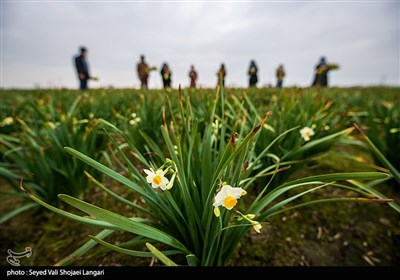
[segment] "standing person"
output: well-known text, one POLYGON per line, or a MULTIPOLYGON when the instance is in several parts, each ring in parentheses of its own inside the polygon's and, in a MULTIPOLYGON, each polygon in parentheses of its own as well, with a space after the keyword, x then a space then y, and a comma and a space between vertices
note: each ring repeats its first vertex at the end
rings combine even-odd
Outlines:
POLYGON ((76 70, 78 75, 78 78, 80 82, 80 90, 85 90, 88 88, 87 83, 88 80, 91 79, 89 72, 89 69, 88 64, 86 59, 88 51, 86 47, 80 47, 80 54, 74 58, 76 70))
POLYGON ((162 67, 160 72, 162 77, 163 85, 164 89, 171 88, 171 80, 172 72, 169 67, 167 63, 164 63, 162 67))
POLYGON ((197 72, 194 67, 192 64, 189 72, 190 82, 190 87, 192 88, 196 88, 196 82, 198 78, 198 76, 197 72))
POLYGON ((251 60, 248 72, 249 78, 249 87, 256 87, 257 81, 258 83, 258 78, 257 74, 258 70, 257 66, 254 60, 251 60))
POLYGON ((321 57, 319 62, 316 66, 315 69, 315 75, 314 80, 312 84, 312 86, 316 86, 327 87, 328 85, 328 75, 327 75, 329 70, 325 57, 321 57))
POLYGON ((137 71, 139 79, 141 83, 141 88, 144 89, 148 89, 148 80, 150 69, 150 68, 146 62, 145 61, 145 56, 143 55, 140 56, 140 61, 137 65, 137 71))
POLYGON ((284 66, 282 64, 276 69, 276 73, 277 83, 276 87, 281 88, 283 85, 283 80, 285 76, 286 72, 285 74, 284 66))
POLYGON ((218 80, 218 84, 219 86, 220 82, 222 82, 222 86, 225 86, 225 77, 227 73, 225 67, 224 63, 222 63, 220 67, 220 68, 217 73, 218 80))

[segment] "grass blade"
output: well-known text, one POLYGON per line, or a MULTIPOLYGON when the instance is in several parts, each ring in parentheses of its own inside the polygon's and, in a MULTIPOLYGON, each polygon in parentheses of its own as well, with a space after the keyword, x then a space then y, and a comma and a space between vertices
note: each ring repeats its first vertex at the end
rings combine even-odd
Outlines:
POLYGON ((80 200, 70 196, 61 194, 59 195, 60 199, 82 211, 87 213, 93 216, 97 219, 111 224, 119 228, 135 234, 143 236, 160 242, 171 246, 182 251, 183 252, 188 254, 190 253, 182 243, 173 237, 169 235, 162 231, 150 226, 137 221, 131 220, 125 217, 107 210, 101 208, 80 200))
POLYGON ((177 266, 177 264, 170 259, 164 254, 151 244, 150 243, 146 243, 147 248, 151 251, 152 254, 156 257, 163 263, 168 266, 177 266))

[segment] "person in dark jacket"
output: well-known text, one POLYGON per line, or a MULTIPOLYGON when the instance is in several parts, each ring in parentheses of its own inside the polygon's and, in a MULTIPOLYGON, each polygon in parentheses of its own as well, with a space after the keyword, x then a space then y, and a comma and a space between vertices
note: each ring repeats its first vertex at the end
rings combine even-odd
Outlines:
POLYGON ((285 76, 286 73, 285 72, 284 67, 281 63, 281 66, 280 64, 276 70, 276 74, 277 82, 276 87, 281 88, 283 85, 283 80, 285 76))
POLYGON ((189 72, 190 84, 190 88, 196 88, 196 83, 198 78, 198 74, 194 67, 194 65, 193 66, 192 64, 189 72))
POLYGON ((328 85, 328 74, 329 68, 326 62, 326 61, 325 57, 321 57, 319 63, 316 65, 315 70, 315 76, 312 85, 313 86, 327 87, 328 85))
POLYGON ((249 87, 256 87, 256 85, 258 81, 258 77, 257 75, 258 69, 254 60, 253 59, 250 63, 249 70, 248 69, 249 81, 249 87))
POLYGON ((227 73, 226 69, 224 64, 222 63, 220 67, 220 68, 217 73, 218 81, 218 86, 220 82, 222 82, 222 86, 225 86, 225 77, 227 73))
POLYGON ((148 82, 149 74, 151 70, 147 63, 145 61, 145 56, 143 55, 140 56, 140 61, 137 65, 137 71, 139 79, 141 83, 141 88, 144 89, 148 89, 148 82))
POLYGON ((164 89, 171 88, 171 82, 172 72, 169 67, 167 63, 164 63, 161 69, 160 73, 161 73, 164 89))
POLYGON ((91 80, 91 77, 89 73, 89 69, 88 64, 86 59, 88 51, 86 47, 81 47, 80 49, 80 53, 79 55, 75 57, 75 65, 78 76, 78 78, 80 82, 80 90, 85 90, 88 88, 87 83, 90 78, 91 80))

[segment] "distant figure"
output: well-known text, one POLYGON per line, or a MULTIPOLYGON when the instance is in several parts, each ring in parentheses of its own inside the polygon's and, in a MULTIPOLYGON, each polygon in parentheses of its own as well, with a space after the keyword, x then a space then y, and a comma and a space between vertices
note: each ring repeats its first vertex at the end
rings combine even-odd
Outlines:
POLYGON ((146 64, 144 55, 141 55, 140 57, 140 61, 137 65, 137 71, 139 79, 141 83, 141 88, 144 89, 148 89, 148 79, 150 70, 151 70, 147 63, 146 64))
POLYGON ((250 63, 249 70, 248 69, 249 81, 249 87, 255 87, 258 81, 258 77, 257 75, 258 69, 254 60, 253 59, 250 63))
POLYGON ((88 51, 86 47, 81 47, 80 50, 80 54, 74 58, 75 62, 76 69, 80 83, 80 90, 85 90, 88 88, 87 83, 88 80, 91 79, 89 72, 89 69, 88 64, 86 59, 88 51))
POLYGON ((196 88, 196 82, 198 78, 198 76, 197 72, 192 64, 189 72, 190 82, 190 88, 196 88))
POLYGON ((222 82, 222 86, 225 86, 225 77, 227 73, 225 67, 226 66, 222 63, 220 67, 220 68, 217 73, 218 80, 218 84, 219 86, 220 82, 222 82))
POLYGON ((276 87, 281 88, 283 85, 283 80, 285 76, 285 71, 283 66, 282 64, 276 69, 276 73, 277 83, 276 87))
POLYGON ((164 89, 171 88, 171 79, 172 73, 167 63, 164 63, 161 69, 160 73, 161 73, 164 89))
POLYGON ((321 57, 319 62, 316 66, 315 69, 315 76, 312 86, 316 86, 327 87, 328 85, 328 76, 327 78, 328 70, 328 66, 326 62, 325 57, 321 57))
POLYGON ((339 65, 335 63, 333 63, 327 64, 326 61, 325 57, 321 57, 320 62, 316 65, 315 69, 316 71, 314 79, 312 86, 328 87, 328 72, 332 70, 336 70, 339 69, 339 65))

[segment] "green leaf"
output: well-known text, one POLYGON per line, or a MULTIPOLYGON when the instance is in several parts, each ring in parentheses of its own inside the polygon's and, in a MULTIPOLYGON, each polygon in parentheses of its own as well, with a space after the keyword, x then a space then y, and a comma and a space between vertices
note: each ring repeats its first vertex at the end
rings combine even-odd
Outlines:
POLYGON ((147 210, 140 206, 124 198, 112 191, 107 188, 93 177, 93 176, 88 173, 89 172, 84 171, 85 175, 89 178, 89 180, 99 187, 110 195, 117 200, 118 200, 136 209, 141 211, 141 212, 153 217, 155 216, 147 210))
POLYGON ((136 184, 127 178, 98 162, 94 160, 82 153, 74 149, 69 147, 64 147, 65 151, 89 165, 93 167, 106 175, 127 186, 145 197, 145 198, 150 200, 154 202, 152 197, 148 195, 145 191, 136 184))
MULTIPOLYGON (((365 184, 364 184, 361 182, 353 180, 349 180, 350 183, 368 192, 381 199, 385 199, 389 198, 387 197, 381 193, 365 184)), ((393 201, 394 202, 389 202, 388 205, 395 210, 400 213, 400 205, 393 201)))
POLYGON ((0 217, 0 224, 17 215, 21 213, 34 207, 38 207, 39 206, 37 203, 31 202, 17 208, 5 214, 0 217))
POLYGON ((396 181, 400 184, 400 173, 391 163, 384 155, 369 138, 356 124, 355 126, 360 132, 363 138, 367 143, 370 148, 370 149, 378 159, 386 168, 390 170, 394 177, 396 181))
POLYGON ((198 265, 198 261, 197 257, 193 254, 188 254, 190 255, 186 255, 186 258, 189 266, 196 266, 198 265))
MULTIPOLYGON (((72 253, 55 264, 54 266, 65 266, 69 265, 77 259, 82 256, 90 250, 96 245, 98 244, 98 242, 91 239, 84 244, 72 253)), ((105 238, 114 232, 116 232, 114 230, 104 229, 95 236, 98 239, 103 239, 105 238)))
POLYGON ((307 182, 314 181, 322 181, 327 182, 331 181, 350 180, 374 180, 387 178, 390 176, 386 173, 378 172, 354 172, 350 173, 335 173, 319 175, 311 176, 299 179, 298 179, 285 183, 278 187, 279 188, 283 188, 289 185, 307 182))
POLYGON ((270 215, 270 213, 276 212, 277 210, 281 208, 285 205, 294 200, 306 194, 318 189, 331 185, 331 183, 327 183, 310 189, 300 193, 296 195, 294 195, 277 203, 270 208, 266 211, 264 213, 260 214, 259 219, 261 220, 270 215))
POLYGON ((250 207, 249 212, 253 213, 258 213, 272 202, 276 198, 286 192, 294 188, 300 187, 305 185, 320 184, 323 182, 331 182, 343 180, 355 180, 359 179, 366 180, 372 180, 386 178, 390 175, 385 173, 375 172, 355 172, 353 173, 338 173, 318 175, 299 179, 283 184, 275 189, 267 195, 262 198, 259 202, 250 207))
POLYGON ((155 256, 163 263, 168 266, 177 266, 177 264, 170 259, 164 254, 156 248, 151 244, 150 243, 146 243, 147 248, 151 251, 151 253, 155 256))
POLYGON ((67 195, 60 194, 59 196, 61 200, 93 216, 97 219, 111 224, 123 230, 158 241, 165 244, 169 245, 185 253, 190 253, 182 243, 173 237, 162 231, 148 225, 142 223, 138 221, 131 220, 125 217, 107 210, 101 208, 88 203, 67 195))
POLYGON ((21 176, 19 176, 13 172, 12 172, 5 168, 1 167, 0 168, 0 175, 10 179, 20 180, 21 178, 21 176))
POLYGON ((353 131, 353 128, 348 128, 339 132, 320 138, 311 141, 302 146, 297 149, 293 150, 281 158, 284 159, 288 158, 293 159, 302 154, 312 149, 316 149, 318 147, 322 145, 333 143, 332 141, 336 141, 337 139, 345 136, 349 134, 353 131))
MULTIPOLYGON (((120 253, 131 256, 140 257, 153 257, 153 254, 149 252, 146 252, 128 249, 117 246, 103 240, 94 236, 89 235, 90 238, 94 241, 106 247, 107 248, 120 253)), ((181 253, 180 251, 172 250, 164 252, 167 254, 177 254, 181 253)))
POLYGON ((275 189, 271 192, 261 198, 258 202, 251 206, 248 210, 249 213, 253 213, 256 214, 258 213, 267 206, 278 197, 290 190, 300 187, 312 185, 318 185, 322 183, 321 181, 312 181, 308 182, 304 182, 296 184, 289 185, 282 188, 281 187, 275 189))
POLYGON ((118 230, 119 228, 109 223, 92 219, 93 218, 82 217, 78 215, 73 214, 48 204, 40 199, 27 192, 26 190, 22 189, 29 197, 31 199, 35 201, 46 208, 60 215, 72 220, 82 223, 102 228, 105 228, 118 230))

